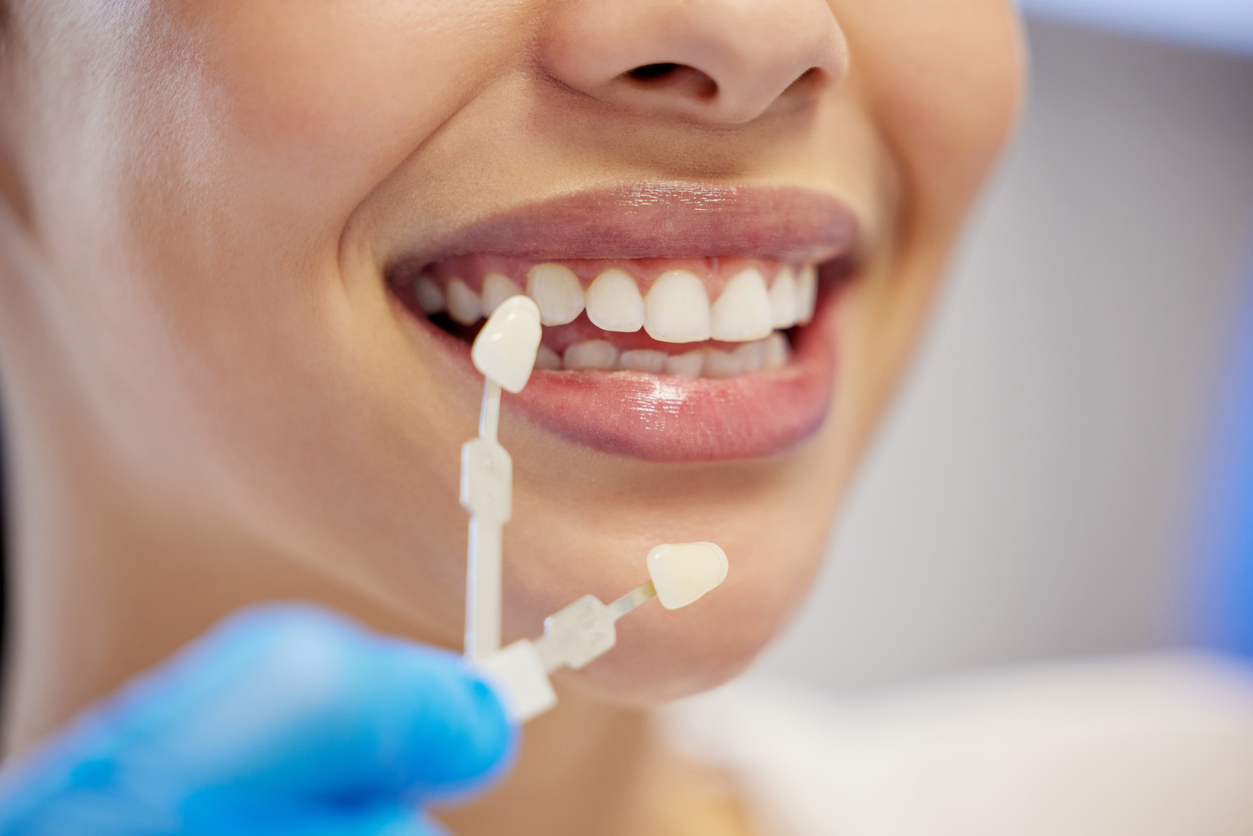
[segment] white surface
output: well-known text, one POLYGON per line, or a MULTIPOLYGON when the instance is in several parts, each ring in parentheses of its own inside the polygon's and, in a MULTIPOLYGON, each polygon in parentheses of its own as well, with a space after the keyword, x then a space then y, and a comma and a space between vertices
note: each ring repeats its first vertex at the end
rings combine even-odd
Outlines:
POLYGON ((1051 17, 1174 41, 1253 55, 1253 3, 1248 0, 1021 0, 1021 7, 1029 14, 1051 17))
POLYGON ((672 706, 662 716, 671 743, 690 756, 722 765, 738 780, 764 832, 786 836, 1160 836, 1249 836, 1253 811, 1253 669, 1204 656, 1160 655, 1026 668, 851 701, 837 701, 787 682, 751 680, 672 706))
POLYGON ((820 582, 797 624, 766 661, 767 667, 831 689, 870 687, 944 671, 1045 657, 1160 647, 1185 639, 1183 618, 1192 496, 1238 292, 1240 267, 1253 253, 1253 62, 1037 23, 1031 25, 1034 95, 1019 140, 971 230, 921 357, 855 487, 820 582))

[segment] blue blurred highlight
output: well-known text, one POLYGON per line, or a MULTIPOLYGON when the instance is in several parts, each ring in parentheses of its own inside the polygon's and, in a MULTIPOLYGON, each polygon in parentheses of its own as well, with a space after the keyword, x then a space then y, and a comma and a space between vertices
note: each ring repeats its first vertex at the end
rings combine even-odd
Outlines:
POLYGON ((1236 53, 1253 57, 1253 0, 1020 0, 1020 6, 1028 15, 1061 20, 1077 24, 1176 42, 1181 44, 1236 53))
POLYGON ((1201 577, 1196 617, 1201 640, 1207 646, 1253 658, 1253 265, 1249 266, 1245 284, 1244 305, 1231 368, 1233 372, 1222 400, 1208 490, 1202 494, 1201 577))

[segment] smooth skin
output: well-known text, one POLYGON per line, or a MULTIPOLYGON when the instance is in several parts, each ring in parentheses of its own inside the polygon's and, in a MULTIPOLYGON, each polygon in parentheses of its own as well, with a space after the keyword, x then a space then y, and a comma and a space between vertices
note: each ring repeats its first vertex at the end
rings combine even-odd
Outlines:
POLYGON ((798 608, 819 565, 832 518, 914 348, 967 211, 1014 125, 1022 64, 1018 24, 1006 0, 830 0, 172 0, 168 2, 11 0, 6 10, 0 104, 0 374, 12 496, 14 595, 5 731, 9 751, 22 750, 239 608, 258 601, 299 598, 341 611, 379 631, 450 649, 460 645, 466 518, 457 503, 458 449, 474 430, 478 391, 448 367, 385 286, 381 253, 428 240, 492 213, 572 190, 651 179, 800 186, 833 194, 858 211, 863 237, 857 272, 838 313, 836 401, 823 429, 795 450, 760 460, 667 466, 591 451, 504 414, 501 439, 515 460, 515 517, 506 530, 505 639, 536 634, 544 616, 588 591, 608 599, 637 584, 644 554, 656 543, 716 539, 733 561, 727 583, 696 608, 643 611, 624 627, 615 653, 559 683, 562 707, 528 728, 518 768, 502 790, 453 818, 460 833, 614 833, 622 810, 646 807, 644 774, 654 767, 642 707, 721 683, 744 668, 798 608), (663 87, 629 86, 622 73, 658 61, 692 68, 663 87))

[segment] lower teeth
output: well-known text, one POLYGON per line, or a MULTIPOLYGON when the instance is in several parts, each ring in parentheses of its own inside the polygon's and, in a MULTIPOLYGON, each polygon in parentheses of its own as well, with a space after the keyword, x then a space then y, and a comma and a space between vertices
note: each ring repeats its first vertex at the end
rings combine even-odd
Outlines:
POLYGON ((679 354, 672 354, 650 349, 620 351, 603 339, 573 343, 561 355, 546 345, 539 346, 535 369, 552 371, 600 370, 604 371, 623 370, 692 378, 724 378, 781 368, 788 362, 791 352, 787 339, 782 333, 776 332, 766 339, 745 343, 730 351, 714 348, 693 349, 679 354))

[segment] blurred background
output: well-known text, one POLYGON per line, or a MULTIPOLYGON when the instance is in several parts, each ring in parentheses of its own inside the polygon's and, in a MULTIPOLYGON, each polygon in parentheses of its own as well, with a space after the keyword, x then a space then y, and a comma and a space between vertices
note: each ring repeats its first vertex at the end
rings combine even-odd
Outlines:
POLYGON ((1031 61, 1030 97, 1021 130, 969 231, 921 355, 850 499, 820 583, 794 627, 763 660, 763 670, 798 677, 830 691, 871 689, 939 674, 1057 657, 1149 650, 1211 641, 1230 575, 1215 582, 1210 486, 1234 435, 1253 436, 1253 407, 1232 428, 1231 385, 1243 333, 1253 356, 1253 180, 1253 1, 1241 0, 1026 0, 1031 61))

